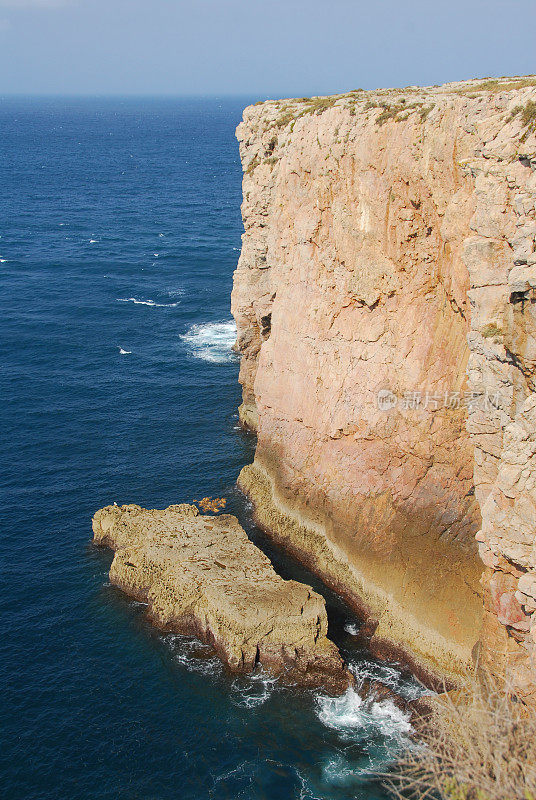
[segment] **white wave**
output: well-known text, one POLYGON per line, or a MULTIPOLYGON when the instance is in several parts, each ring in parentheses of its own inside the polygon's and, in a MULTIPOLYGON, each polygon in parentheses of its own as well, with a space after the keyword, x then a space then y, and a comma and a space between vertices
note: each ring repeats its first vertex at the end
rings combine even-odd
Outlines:
POLYGON ((205 675, 214 677, 219 676, 223 673, 223 668, 222 663, 209 646, 203 644, 194 638, 173 633, 169 633, 163 637, 163 641, 172 653, 173 660, 190 671, 205 675))
POLYGON ((137 305, 143 305, 152 307, 169 308, 178 306, 180 302, 168 303, 157 303, 152 300, 145 300, 132 297, 128 298, 117 298, 117 302, 131 302, 137 305))
POLYGON ((130 604, 133 608, 138 609, 147 609, 148 607, 148 603, 146 602, 134 600, 129 600, 130 604))
POLYGON ((125 350, 121 347, 119 347, 119 354, 123 355, 127 354, 131 354, 133 352, 131 351, 125 350))
POLYGON ((351 671, 357 679, 358 685, 362 685, 364 681, 369 679, 380 682, 391 689, 406 700, 413 700, 430 693, 417 679, 407 674, 403 675, 397 666, 386 663, 380 663, 364 660, 362 661, 350 663, 349 667, 351 671))
POLYGON ((246 679, 236 679, 233 685, 233 694, 237 694, 233 700, 234 704, 240 707, 247 708, 254 708, 264 704, 268 700, 272 693, 277 682, 277 678, 266 674, 263 670, 251 675, 246 679))
POLYGON ((342 696, 333 698, 324 696, 317 697, 317 714, 322 723, 328 727, 335 730, 344 738, 350 739, 364 731, 374 729, 386 737, 399 738, 411 732, 410 715, 401 710, 390 699, 377 701, 372 697, 362 699, 355 689, 351 687, 342 696))
POLYGON ((236 339, 236 326, 234 321, 213 323, 195 324, 191 326, 187 333, 180 338, 188 345, 191 353, 196 358, 215 363, 224 363, 233 361, 236 357, 231 349, 236 339))
POLYGON ((356 623, 347 623, 344 627, 345 632, 346 632, 351 635, 354 636, 358 635, 360 628, 360 626, 356 623))
POLYGON ((357 662, 353 662, 348 666, 360 685, 364 680, 369 679, 378 681, 393 689, 397 689, 401 682, 401 675, 400 670, 393 666, 386 663, 379 663, 371 661, 364 660, 357 662))

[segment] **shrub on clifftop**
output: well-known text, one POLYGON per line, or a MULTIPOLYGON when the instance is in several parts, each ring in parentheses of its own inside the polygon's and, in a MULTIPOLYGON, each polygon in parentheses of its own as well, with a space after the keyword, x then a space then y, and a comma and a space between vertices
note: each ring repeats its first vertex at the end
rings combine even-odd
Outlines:
POLYGON ((517 700, 498 679, 468 678, 462 690, 454 693, 446 693, 433 700, 431 713, 423 719, 419 737, 422 743, 405 753, 388 782, 388 788, 397 798, 438 798, 442 800, 536 800, 536 713, 517 700))

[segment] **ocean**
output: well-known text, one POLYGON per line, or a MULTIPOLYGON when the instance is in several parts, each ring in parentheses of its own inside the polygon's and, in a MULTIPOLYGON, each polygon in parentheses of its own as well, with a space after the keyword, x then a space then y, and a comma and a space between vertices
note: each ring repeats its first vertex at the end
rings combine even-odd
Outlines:
POLYGON ((362 700, 352 689, 339 700, 280 686, 263 673, 248 678, 229 675, 207 647, 185 637, 159 633, 145 621, 143 605, 129 600, 107 582, 111 554, 91 546, 91 515, 104 504, 133 502, 158 508, 207 496, 224 496, 254 541, 266 550, 282 575, 308 581, 327 598, 331 634, 359 676, 373 675, 410 698, 419 687, 395 665, 376 663, 354 643, 358 623, 341 601, 277 548, 252 523, 250 506, 234 486, 239 469, 253 458, 255 438, 238 427, 238 362, 231 349, 236 331, 229 311, 232 277, 241 244, 241 170, 234 130, 249 99, 11 99, 0 100, 1 150, 0 228, 2 439, 2 547, 2 631, 0 646, 3 737, 0 786, 3 800, 331 800, 385 797, 373 771, 385 768, 409 733, 408 719, 389 701, 362 700))

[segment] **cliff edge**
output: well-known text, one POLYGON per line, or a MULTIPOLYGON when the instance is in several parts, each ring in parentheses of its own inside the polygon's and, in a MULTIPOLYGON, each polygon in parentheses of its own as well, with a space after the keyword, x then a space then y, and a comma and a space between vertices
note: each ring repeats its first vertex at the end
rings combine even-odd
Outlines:
POLYGON ((264 103, 247 108, 237 131, 243 167, 243 247, 233 283, 232 309, 237 323, 243 393, 240 419, 258 433, 255 462, 242 471, 239 483, 254 501, 258 521, 369 617, 373 645, 385 651, 402 651, 430 674, 455 678, 478 653, 508 673, 519 688, 530 695, 536 684, 536 396, 534 392, 536 297, 536 77, 462 82, 429 88, 414 87, 264 103))

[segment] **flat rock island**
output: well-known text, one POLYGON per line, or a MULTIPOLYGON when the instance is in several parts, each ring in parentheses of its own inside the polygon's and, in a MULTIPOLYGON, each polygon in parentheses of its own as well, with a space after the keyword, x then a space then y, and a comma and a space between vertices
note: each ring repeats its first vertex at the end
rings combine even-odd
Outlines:
POLYGON ((203 516, 194 505, 180 504, 161 510, 146 510, 137 505, 108 506, 97 511, 93 518, 94 544, 111 548, 115 553, 110 570, 110 581, 130 596, 147 603, 149 619, 160 627, 197 638, 212 645, 219 656, 233 671, 251 671, 260 664, 286 682, 313 688, 322 688, 333 694, 343 693, 353 680, 335 645, 327 637, 327 617, 324 599, 307 585, 278 576, 268 557, 251 542, 235 517, 230 515, 203 516))

